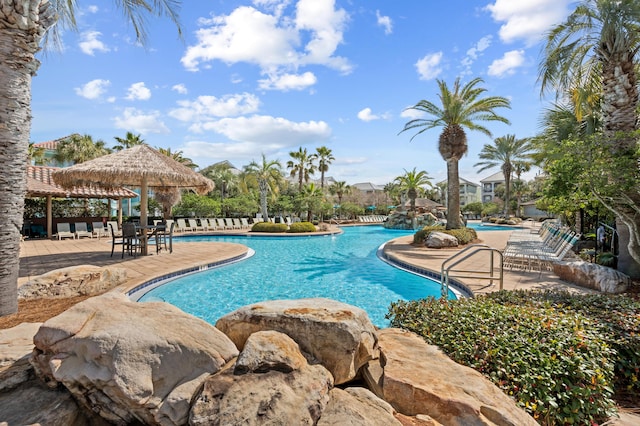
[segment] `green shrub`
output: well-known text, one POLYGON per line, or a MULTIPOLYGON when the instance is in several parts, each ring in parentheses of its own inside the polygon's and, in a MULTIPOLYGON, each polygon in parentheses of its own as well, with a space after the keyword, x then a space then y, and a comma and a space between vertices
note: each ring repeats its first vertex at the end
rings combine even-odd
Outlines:
POLYGON ((295 222, 290 225, 289 228, 288 232, 291 233, 301 233, 316 232, 316 228, 313 223, 307 222, 295 222))
POLYGON ((254 232, 277 233, 281 233, 286 232, 288 228, 286 224, 282 223, 262 222, 257 222, 252 226, 251 231, 254 232))
POLYGON ((613 361, 616 352, 610 348, 597 321, 574 310, 559 310, 550 304, 536 303, 511 304, 485 295, 477 298, 451 301, 439 300, 433 298, 410 302, 400 301, 391 305, 388 316, 391 320, 391 326, 408 329, 424 337, 427 342, 438 346, 455 361, 473 368, 485 375, 543 425, 572 424, 590 424, 609 418, 616 410, 612 399, 614 372, 613 361))
POLYGON ((413 239, 414 243, 419 244, 423 244, 428 237, 431 232, 442 232, 453 236, 457 238, 460 245, 464 245, 468 244, 477 238, 477 234, 475 230, 471 228, 464 228, 448 230, 442 225, 437 225, 435 226, 428 226, 421 229, 416 232, 413 239))

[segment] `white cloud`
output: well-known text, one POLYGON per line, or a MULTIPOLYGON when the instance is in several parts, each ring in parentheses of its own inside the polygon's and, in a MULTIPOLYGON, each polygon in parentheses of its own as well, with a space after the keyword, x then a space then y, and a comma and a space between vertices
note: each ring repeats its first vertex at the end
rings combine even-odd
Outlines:
POLYGON ((153 111, 145 113, 143 111, 133 108, 126 108, 123 112, 121 116, 115 118, 114 123, 117 128, 142 134, 159 133, 170 133, 169 129, 161 119, 161 114, 157 111, 153 111))
POLYGON ((252 142, 209 142, 196 140, 187 142, 182 149, 185 156, 191 158, 208 159, 212 161, 218 161, 222 158, 233 163, 238 162, 248 163, 253 160, 259 161, 259 155, 264 154, 268 157, 272 157, 287 147, 280 143, 276 143, 268 144, 252 142))
POLYGON ((385 31, 385 35, 386 33, 388 35, 392 33, 393 25, 391 18, 388 16, 381 16, 379 10, 376 10, 377 23, 378 25, 383 27, 385 31))
POLYGON ((258 80, 260 89, 267 90, 278 90, 282 91, 295 90, 303 90, 308 87, 315 85, 317 81, 316 76, 311 72, 306 72, 302 74, 286 74, 270 76, 270 78, 258 80))
POLYGON ((268 76, 286 76, 306 65, 322 65, 348 74, 352 68, 347 59, 335 55, 337 48, 343 41, 343 32, 349 15, 342 9, 336 9, 334 0, 298 0, 294 14, 284 16, 282 3, 267 0, 253 1, 258 6, 278 10, 273 13, 266 13, 250 6, 240 6, 227 15, 219 15, 207 20, 200 21, 203 26, 196 33, 197 43, 188 47, 181 60, 184 67, 191 71, 196 71, 213 61, 218 60, 228 64, 243 62, 254 64, 260 67, 262 73, 268 76), (308 41, 304 45, 301 40, 308 41))
POLYGON ((497 22, 504 22, 500 29, 499 34, 502 41, 509 43, 521 39, 525 41, 529 47, 541 40, 546 32, 554 25, 560 23, 569 13, 569 6, 574 0, 496 0, 495 3, 487 5, 486 9, 490 11, 493 19, 497 22))
POLYGON ((520 67, 524 62, 524 50, 513 50, 505 53, 501 59, 494 60, 488 69, 488 75, 499 77, 506 75, 510 75, 514 73, 516 68, 520 67))
POLYGON ((373 114, 372 109, 368 107, 365 108, 358 112, 357 117, 361 120, 367 122, 377 120, 390 118, 388 113, 380 114, 373 114))
POLYGON ((211 131, 221 134, 232 140, 242 142, 251 142, 269 145, 277 145, 286 147, 306 145, 313 143, 325 143, 331 135, 331 130, 328 124, 322 121, 295 122, 279 117, 255 115, 248 117, 224 118, 220 120, 202 124, 199 129, 194 130, 211 131))
POLYGON ((99 99, 105 92, 106 94, 107 89, 111 84, 109 80, 95 79, 74 90, 78 95, 87 99, 99 99))
POLYGON ((402 111, 400 115, 402 118, 406 118, 411 120, 419 118, 422 118, 425 114, 421 111, 407 107, 402 111))
POLYGON ((93 14, 98 13, 99 9, 97 5, 89 5, 86 10, 88 12, 93 14))
POLYGON ((420 59, 415 65, 421 80, 428 80, 436 78, 442 71, 442 69, 440 66, 443 54, 442 52, 436 52, 438 53, 429 54, 420 59))
POLYGON ((471 74, 471 66, 482 52, 488 48, 491 45, 492 37, 490 34, 481 38, 474 46, 467 50, 465 58, 460 62, 464 68, 463 74, 471 74))
POLYGON ((171 90, 175 91, 180 94, 186 94, 189 92, 184 84, 177 84, 173 86, 172 86, 171 90))
POLYGON ((106 52, 111 51, 103 42, 97 39, 103 34, 97 31, 88 31, 80 34, 80 39, 79 46, 82 52, 88 55, 93 56, 95 51, 106 52))
POLYGON ((151 98, 151 91, 146 87, 144 82, 138 82, 131 85, 128 89, 126 99, 129 100, 147 100, 151 98))
POLYGON ((235 116, 254 113, 258 110, 260 103, 259 99, 254 95, 247 93, 227 95, 220 98, 213 96, 200 96, 192 101, 178 101, 177 103, 180 107, 169 112, 170 116, 181 121, 199 123, 197 122, 207 121, 222 117, 235 116))

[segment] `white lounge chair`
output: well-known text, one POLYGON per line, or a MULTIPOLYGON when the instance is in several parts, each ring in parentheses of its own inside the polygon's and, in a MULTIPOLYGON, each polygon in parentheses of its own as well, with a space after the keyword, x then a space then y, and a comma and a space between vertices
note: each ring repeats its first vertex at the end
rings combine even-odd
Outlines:
POLYGON ((242 218, 240 219, 242 227, 246 229, 250 228, 250 226, 247 218, 242 218))
POLYGON ((233 220, 232 218, 233 229, 242 229, 242 225, 240 219, 234 218, 233 220))
POLYGON ((102 222, 92 222, 92 234, 96 236, 99 240, 102 236, 107 237, 111 234, 110 233, 107 227, 106 228, 102 222))
POLYGON ((217 228, 218 230, 222 230, 226 229, 226 225, 223 218, 219 218, 214 219, 216 220, 217 228))
POLYGON ((185 219, 177 219, 176 221, 176 225, 174 229, 175 232, 184 232, 189 230, 190 231, 191 229, 187 224, 185 219))
POLYGON ((187 219, 187 222, 188 226, 192 232, 198 231, 202 231, 204 229, 200 227, 199 227, 196 219, 187 219))
POLYGON ((76 223, 75 224, 75 232, 76 238, 80 239, 82 237, 87 237, 91 238, 93 237, 92 232, 88 231, 88 227, 86 222, 78 222, 76 223))
POLYGON ((209 219, 205 219, 207 223, 207 228, 205 229, 209 231, 213 231, 217 230, 217 224, 215 219, 213 218, 207 218, 209 219))
POLYGON ((57 234, 54 235, 60 240, 63 238, 71 238, 75 239, 76 235, 72 232, 71 231, 70 227, 70 223, 59 223, 56 225, 57 229, 57 234))
POLYGON ((224 221, 225 225, 225 229, 234 229, 234 227, 233 220, 230 218, 225 218, 224 221))

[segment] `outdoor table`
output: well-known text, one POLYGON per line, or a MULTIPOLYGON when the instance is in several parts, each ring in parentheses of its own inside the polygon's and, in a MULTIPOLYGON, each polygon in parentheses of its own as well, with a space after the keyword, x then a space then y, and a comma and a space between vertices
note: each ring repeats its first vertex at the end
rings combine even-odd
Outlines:
POLYGON ((141 240, 141 255, 148 255, 148 245, 147 243, 150 236, 156 236, 159 231, 163 232, 167 229, 165 224, 158 224, 156 225, 136 225, 136 230, 139 232, 141 240))

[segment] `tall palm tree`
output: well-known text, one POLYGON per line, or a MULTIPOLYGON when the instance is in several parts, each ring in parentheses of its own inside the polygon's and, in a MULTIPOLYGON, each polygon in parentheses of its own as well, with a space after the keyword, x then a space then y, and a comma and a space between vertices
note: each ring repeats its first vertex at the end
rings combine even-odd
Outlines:
POLYGON ((134 134, 131 132, 127 132, 125 138, 118 137, 114 137, 117 143, 113 148, 116 151, 122 151, 120 150, 131 148, 131 147, 145 143, 145 140, 141 138, 141 134, 134 134))
POLYGON ((338 181, 329 186, 329 190, 330 194, 338 196, 338 204, 342 205, 343 196, 349 194, 351 191, 351 187, 344 181, 338 181))
POLYGON ((60 164, 69 163, 76 164, 97 158, 110 153, 103 140, 94 141, 90 135, 87 134, 83 135, 75 134, 70 137, 58 143, 54 155, 54 159, 60 164))
POLYGON ((525 163, 529 160, 532 148, 529 138, 516 139, 514 134, 509 134, 504 136, 496 138, 493 145, 485 144, 480 152, 479 157, 482 161, 477 162, 473 167, 479 167, 478 172, 496 167, 500 167, 505 179, 505 192, 504 215, 509 217, 509 209, 511 185, 511 177, 517 164, 521 164, 525 163))
POLYGON ((324 146, 316 148, 316 152, 314 155, 318 162, 318 170, 321 174, 320 185, 322 192, 324 192, 325 174, 328 170, 331 163, 335 159, 332 154, 332 150, 324 146))
POLYGON ((602 90, 602 118, 605 134, 616 144, 615 149, 624 151, 635 148, 635 139, 628 136, 613 138, 617 132, 629 133, 637 129, 638 86, 636 73, 638 64, 637 54, 640 47, 640 3, 636 0, 583 0, 564 22, 553 28, 548 35, 540 68, 541 88, 543 92, 551 89, 562 95, 585 81, 597 81, 602 90))
MULTIPOLYGON (((58 31, 76 28, 75 13, 76 1, 41 1, 35 2, 15 1, 2 3, 0 43, 3 47, 0 59, 0 75, 2 79, 0 86, 0 120, 3 124, 0 129, 0 160, 3 184, 0 189, 0 210, 7 212, 0 217, 0 291, 0 316, 17 312, 17 282, 19 270, 19 248, 26 189, 26 178, 25 169, 31 125, 31 80, 38 70, 40 63, 35 56, 47 39, 56 42, 58 31)), ((149 0, 123 1, 119 0, 114 3, 122 9, 134 28, 138 41, 144 44, 146 40, 145 22, 149 16, 167 16, 176 23, 181 34, 177 11, 180 0, 149 0)))
POLYGON ((161 153, 167 156, 189 168, 194 169, 198 168, 198 165, 193 162, 190 158, 184 157, 182 151, 177 151, 173 152, 170 148, 162 148, 158 147, 157 150, 161 153))
POLYGON ((215 186, 219 191, 222 209, 222 216, 225 217, 225 198, 230 190, 235 190, 239 183, 239 178, 231 169, 231 164, 224 162, 209 167, 202 173, 214 182, 215 186))
POLYGON ((464 128, 474 131, 480 131, 491 138, 491 133, 487 128, 480 124, 481 121, 497 121, 509 124, 509 120, 497 114, 494 109, 501 108, 510 108, 510 103, 508 99, 496 96, 480 97, 487 90, 476 86, 484 81, 478 77, 462 86, 458 77, 454 83, 452 91, 443 80, 437 80, 440 91, 439 95, 441 107, 427 100, 421 100, 415 105, 409 108, 433 116, 427 119, 420 118, 414 119, 406 123, 401 133, 413 129, 421 129, 412 136, 411 140, 428 130, 437 127, 444 127, 439 139, 439 152, 447 164, 447 229, 455 229, 463 227, 460 216, 459 179, 458 162, 468 151, 466 134, 464 128))
POLYGON ((263 153, 261 164, 253 161, 244 168, 248 178, 256 181, 259 189, 261 210, 263 221, 268 221, 267 197, 270 192, 274 194, 278 192, 278 183, 282 178, 281 165, 279 161, 275 160, 271 160, 267 161, 266 157, 263 153))
POLYGON ((395 182, 397 182, 401 191, 405 193, 410 200, 410 209, 415 215, 416 209, 416 199, 424 190, 423 186, 433 186, 426 171, 416 171, 415 166, 412 171, 403 170, 406 172, 403 175, 396 177, 395 182))
POLYGON ((303 182, 308 183, 310 176, 315 173, 314 156, 309 154, 306 148, 300 147, 298 151, 293 151, 288 154, 294 159, 287 162, 287 168, 291 170, 290 175, 293 177, 298 176, 298 190, 302 191, 303 182))

